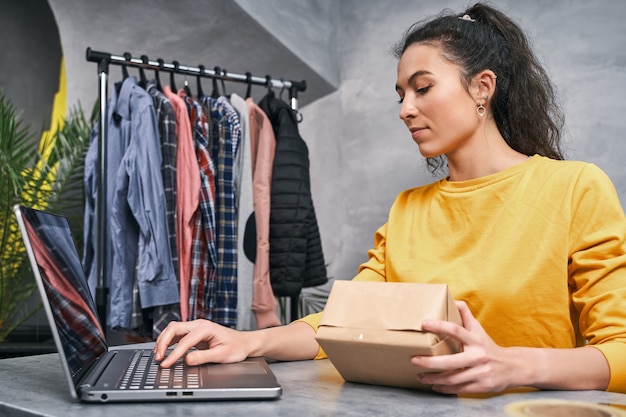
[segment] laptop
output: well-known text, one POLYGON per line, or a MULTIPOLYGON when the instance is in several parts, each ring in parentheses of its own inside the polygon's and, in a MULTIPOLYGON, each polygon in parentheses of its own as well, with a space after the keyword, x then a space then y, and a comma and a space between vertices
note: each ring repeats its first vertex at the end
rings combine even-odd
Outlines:
POLYGON ((241 362, 226 364, 207 364, 199 366, 187 366, 182 359, 169 369, 162 369, 154 359, 152 349, 109 348, 95 307, 66 218, 16 204, 14 210, 66 377, 72 399, 87 402, 123 402, 275 399, 281 397, 282 389, 264 358, 249 358, 241 362))

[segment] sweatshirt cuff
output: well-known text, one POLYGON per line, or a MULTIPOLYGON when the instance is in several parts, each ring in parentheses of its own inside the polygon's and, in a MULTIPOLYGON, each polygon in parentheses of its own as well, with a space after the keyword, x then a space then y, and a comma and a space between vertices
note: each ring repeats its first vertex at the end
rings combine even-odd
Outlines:
POLYGON ((595 345, 588 345, 601 351, 605 357, 608 363, 610 371, 610 378, 607 391, 615 392, 626 393, 626 362, 624 359, 626 356, 626 345, 618 342, 609 342, 595 345))

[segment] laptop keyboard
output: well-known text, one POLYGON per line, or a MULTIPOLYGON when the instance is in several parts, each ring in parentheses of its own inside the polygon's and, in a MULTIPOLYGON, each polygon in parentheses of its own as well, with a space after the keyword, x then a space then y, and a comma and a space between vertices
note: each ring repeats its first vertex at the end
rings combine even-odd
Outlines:
POLYGON ((199 388, 199 367, 193 367, 185 366, 182 358, 178 359, 174 365, 167 369, 160 368, 158 364, 154 359, 152 351, 147 350, 145 351, 136 351, 120 383, 120 389, 138 390, 139 389, 174 389, 199 388))

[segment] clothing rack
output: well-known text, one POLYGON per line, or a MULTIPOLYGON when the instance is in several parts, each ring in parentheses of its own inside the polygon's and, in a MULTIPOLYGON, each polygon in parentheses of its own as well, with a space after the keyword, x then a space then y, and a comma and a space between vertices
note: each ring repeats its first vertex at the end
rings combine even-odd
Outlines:
MULTIPOLYGON (((145 54, 138 58, 133 58, 130 53, 125 53, 121 56, 106 52, 94 51, 89 46, 86 50, 86 61, 98 63, 99 93, 98 173, 98 205, 96 206, 98 242, 107 242, 107 232, 104 220, 108 215, 106 202, 107 188, 106 180, 107 170, 106 162, 107 150, 107 126, 106 122, 107 112, 109 65, 116 65, 127 67, 135 67, 141 70, 150 69, 159 72, 165 72, 203 77, 224 81, 245 83, 249 86, 254 85, 285 89, 289 91, 290 107, 298 113, 298 92, 306 91, 306 80, 298 81, 271 78, 270 74, 264 77, 254 76, 248 72, 244 74, 232 73, 217 67, 209 69, 201 65, 197 67, 182 65, 177 61, 168 64, 160 58, 156 61, 151 61, 145 54)), ((108 289, 105 284, 106 269, 102 244, 98 244, 96 256, 96 273, 97 279, 95 300, 102 327, 106 328, 106 320, 108 289)), ((290 304, 290 315, 293 320, 298 314, 298 297, 291 297, 290 304)))

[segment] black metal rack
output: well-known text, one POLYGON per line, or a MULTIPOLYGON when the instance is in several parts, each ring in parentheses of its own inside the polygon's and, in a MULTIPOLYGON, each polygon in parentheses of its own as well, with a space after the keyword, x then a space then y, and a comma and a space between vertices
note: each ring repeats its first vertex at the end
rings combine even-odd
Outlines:
MULTIPOLYGON (((107 52, 95 51, 88 47, 86 51, 86 61, 98 63, 99 93, 98 174, 98 181, 97 230, 99 242, 107 242, 107 232, 104 220, 108 214, 106 202, 107 188, 106 180, 107 170, 106 162, 107 150, 107 126, 105 122, 107 115, 108 87, 109 69, 110 65, 116 65, 124 67, 135 67, 141 70, 150 69, 156 71, 210 78, 216 80, 245 83, 249 85, 255 85, 285 89, 289 92, 290 107, 296 112, 298 111, 298 92, 306 91, 306 80, 299 81, 276 79, 268 75, 263 77, 255 76, 248 72, 244 74, 227 72, 217 67, 208 70, 203 64, 196 67, 183 65, 176 61, 168 64, 159 58, 156 62, 151 60, 145 54, 138 58, 133 58, 130 53, 115 55, 107 52)), ((106 324, 106 316, 108 289, 105 284, 106 269, 102 244, 98 244, 96 252, 96 305, 103 328, 106 324)), ((290 304, 290 314, 292 319, 298 316, 298 297, 292 297, 290 304)))

